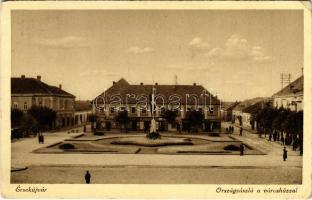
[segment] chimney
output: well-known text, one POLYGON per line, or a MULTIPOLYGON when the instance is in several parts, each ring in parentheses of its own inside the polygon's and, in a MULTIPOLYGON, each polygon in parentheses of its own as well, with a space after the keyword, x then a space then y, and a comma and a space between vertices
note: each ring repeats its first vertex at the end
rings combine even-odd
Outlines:
POLYGON ((62 89, 62 84, 59 84, 59 89, 62 89))
POLYGON ((113 81, 113 85, 117 82, 113 81))
POLYGON ((140 85, 143 85, 143 82, 141 82, 140 85))
POLYGON ((156 81, 155 85, 157 86, 158 84, 156 81))
POLYGON ((193 83, 193 86, 196 86, 196 83, 193 83))
POLYGON ((39 74, 37 77, 38 82, 39 81, 41 81, 41 76, 39 74))
POLYGON ((25 79, 25 75, 21 75, 21 78, 24 79, 25 79))

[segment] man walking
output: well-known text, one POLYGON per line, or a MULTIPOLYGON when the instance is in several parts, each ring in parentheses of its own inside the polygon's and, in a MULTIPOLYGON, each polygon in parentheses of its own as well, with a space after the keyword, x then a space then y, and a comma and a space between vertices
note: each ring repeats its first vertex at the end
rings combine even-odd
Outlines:
POLYGON ((88 170, 87 172, 86 170, 85 179, 86 183, 89 184, 91 179, 91 175, 88 170))
POLYGON ((242 126, 241 128, 240 126, 240 136, 242 136, 243 130, 242 126))
POLYGON ((287 151, 285 146, 284 145, 283 154, 283 160, 286 161, 287 159, 287 151))

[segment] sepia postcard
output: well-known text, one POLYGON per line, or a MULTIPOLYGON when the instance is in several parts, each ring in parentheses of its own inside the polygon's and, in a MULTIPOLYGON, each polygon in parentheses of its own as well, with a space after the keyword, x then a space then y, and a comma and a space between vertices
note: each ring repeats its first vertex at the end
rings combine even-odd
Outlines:
POLYGON ((30 2, 4 2, 1 6, 1 138, 1 194, 3 198, 66 198, 181 199, 205 198, 228 199, 258 198, 265 199, 311 199, 312 162, 311 95, 312 91, 311 76, 311 4, 307 2, 230 2, 139 1, 99 2, 76 1, 30 2))

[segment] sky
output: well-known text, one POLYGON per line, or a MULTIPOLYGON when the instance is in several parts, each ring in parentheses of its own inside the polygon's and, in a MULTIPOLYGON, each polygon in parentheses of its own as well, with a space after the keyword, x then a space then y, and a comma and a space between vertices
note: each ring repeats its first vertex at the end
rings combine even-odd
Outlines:
POLYGON ((111 86, 113 81, 117 81, 123 77, 131 84, 152 84, 156 82, 160 84, 174 84, 177 75, 177 83, 182 85, 195 83, 202 85, 210 92, 217 95, 224 101, 244 100, 255 97, 266 97, 271 96, 281 88, 280 73, 290 73, 293 81, 302 74, 303 58, 303 18, 302 11, 290 10, 277 11, 269 10, 163 10, 116 10, 38 11, 12 11, 12 65, 11 69, 12 77, 19 77, 23 75, 30 77, 42 76, 42 81, 55 86, 62 84, 63 89, 75 95, 77 100, 91 100, 111 86))

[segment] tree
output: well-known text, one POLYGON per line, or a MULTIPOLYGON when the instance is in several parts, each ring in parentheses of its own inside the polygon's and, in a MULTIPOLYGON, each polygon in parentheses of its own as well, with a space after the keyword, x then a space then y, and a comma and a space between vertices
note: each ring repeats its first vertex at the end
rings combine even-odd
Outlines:
POLYGON ((26 114, 22 117, 21 122, 21 128, 22 128, 27 132, 28 136, 30 132, 35 133, 37 132, 38 124, 38 123, 31 115, 27 114, 26 114))
POLYGON ((192 111, 188 111, 186 114, 185 120, 186 119, 188 121, 190 126, 194 132, 197 132, 198 131, 198 127, 202 125, 204 119, 204 115, 199 111, 193 110, 192 111))
POLYGON ((285 119, 282 124, 283 131, 284 129, 287 134, 286 133, 285 143, 288 145, 290 145, 292 142, 294 138, 296 131, 297 127, 296 118, 296 113, 294 112, 290 112, 285 119))
POLYGON ((127 133, 127 125, 129 121, 128 113, 127 110, 122 110, 124 111, 119 111, 115 118, 115 121, 119 124, 120 128, 120 131, 122 131, 123 126, 125 130, 127 133))
POLYGON ((89 116, 89 120, 91 123, 91 129, 93 133, 95 130, 94 124, 97 120, 97 118, 95 114, 90 114, 89 116))
POLYGON ((23 111, 19 109, 11 109, 11 127, 15 127, 20 126, 21 120, 24 115, 23 111))
POLYGON ((48 128, 51 128, 52 124, 55 122, 56 118, 56 112, 53 110, 47 107, 43 106, 33 106, 28 110, 28 114, 32 116, 38 123, 38 127, 41 131, 42 129, 44 130, 48 128))
POLYGON ((166 119, 168 123, 174 124, 176 120, 176 118, 178 114, 178 113, 177 111, 167 110, 166 110, 162 116, 162 117, 166 119))
POLYGON ((268 133, 268 134, 272 134, 272 123, 277 115, 278 115, 278 111, 276 109, 269 107, 267 107, 265 111, 265 113, 262 117, 262 124, 265 130, 265 134, 268 133))
POLYGON ((299 147, 300 153, 302 156, 303 150, 303 111, 299 111, 298 113, 297 111, 296 119, 297 129, 299 137, 299 147))

